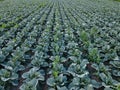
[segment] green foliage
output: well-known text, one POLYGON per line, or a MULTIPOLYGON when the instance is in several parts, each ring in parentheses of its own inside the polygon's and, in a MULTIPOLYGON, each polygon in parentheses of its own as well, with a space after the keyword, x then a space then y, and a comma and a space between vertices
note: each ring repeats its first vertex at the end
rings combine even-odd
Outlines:
POLYGON ((116 90, 120 90, 120 83, 118 86, 117 84, 116 90))
POLYGON ((52 67, 53 71, 53 75, 55 78, 58 77, 59 72, 57 68, 59 64, 60 60, 60 57, 58 56, 56 56, 53 62, 53 69, 52 67))
POLYGON ((6 24, 1 24, 3 25, 0 27, 5 28, 8 26, 6 24))
POLYGON ((22 85, 20 88, 20 90, 37 90, 37 87, 36 89, 38 81, 35 79, 30 80, 32 81, 27 82, 27 83, 22 85))
POLYGON ((26 82, 32 80, 33 79, 42 80, 43 82, 44 78, 39 71, 36 71, 40 69, 35 67, 31 69, 29 69, 31 70, 27 72, 22 75, 22 77, 26 79, 26 82))
POLYGON ((119 3, 107 0, 28 0, 12 0, 13 2, 8 3, 9 0, 0 3, 0 45, 0 90, 17 90, 19 86, 21 90, 82 90, 103 90, 120 90, 120 43, 120 25, 119 23, 120 7, 119 3))
POLYGON ((113 0, 116 1, 120 2, 120 0, 113 0))
POLYGON ((89 40, 88 33, 83 30, 80 34, 81 39, 83 42, 87 42, 89 40))
POLYGON ((89 57, 90 61, 97 63, 101 62, 100 61, 100 58, 99 53, 97 48, 89 48, 89 57))
POLYGON ((26 79, 25 80, 25 82, 20 88, 20 90, 37 90, 38 81, 44 81, 45 79, 43 75, 42 75, 40 70, 39 72, 39 68, 34 67, 27 72, 23 73, 22 78, 26 79))
POLYGON ((5 0, 0 0, 0 1, 4 1, 5 0))

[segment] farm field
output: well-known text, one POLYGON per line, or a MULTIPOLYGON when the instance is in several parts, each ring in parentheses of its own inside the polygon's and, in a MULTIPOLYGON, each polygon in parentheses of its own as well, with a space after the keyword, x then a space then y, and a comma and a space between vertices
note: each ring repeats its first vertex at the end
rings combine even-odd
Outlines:
POLYGON ((120 2, 112 0, 0 0, 0 90, 120 90, 120 2))

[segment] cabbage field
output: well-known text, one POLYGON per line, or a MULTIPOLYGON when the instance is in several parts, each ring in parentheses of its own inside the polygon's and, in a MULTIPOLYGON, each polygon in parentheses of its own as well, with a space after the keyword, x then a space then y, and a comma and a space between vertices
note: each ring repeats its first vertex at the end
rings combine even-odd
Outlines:
POLYGON ((120 2, 116 0, 0 0, 0 90, 120 90, 120 2))

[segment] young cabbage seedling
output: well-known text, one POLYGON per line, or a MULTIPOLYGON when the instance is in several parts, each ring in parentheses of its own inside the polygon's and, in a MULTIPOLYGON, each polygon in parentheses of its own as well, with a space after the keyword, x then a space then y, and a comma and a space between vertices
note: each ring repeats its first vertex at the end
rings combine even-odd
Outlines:
POLYGON ((100 62, 100 58, 99 53, 97 48, 89 48, 89 60, 93 62, 98 63, 100 62))
POLYGON ((58 56, 56 56, 54 61, 53 62, 53 69, 52 67, 53 71, 53 75, 55 78, 58 77, 59 71, 57 69, 58 64, 59 66, 60 57, 58 56))

